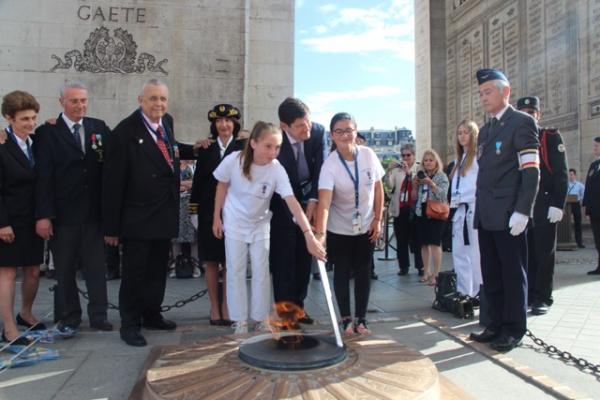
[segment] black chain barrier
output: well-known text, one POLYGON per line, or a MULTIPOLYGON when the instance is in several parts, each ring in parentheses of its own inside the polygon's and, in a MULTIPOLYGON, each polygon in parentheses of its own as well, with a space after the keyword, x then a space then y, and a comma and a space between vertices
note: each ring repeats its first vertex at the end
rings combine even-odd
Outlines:
MULTIPOLYGON (((169 311, 174 308, 181 308, 188 304, 197 300, 206 295, 208 289, 204 289, 189 297, 181 300, 176 301, 173 305, 165 305, 161 306, 161 312, 165 312, 169 311)), ((77 287, 78 292, 86 299, 90 300, 89 299, 88 293, 84 291, 77 287)), ((119 307, 109 302, 108 304, 108 308, 114 310, 119 310, 119 307)), ((50 287, 49 290, 53 293, 56 289, 56 285, 50 287)))
POLYGON ((594 374, 600 375, 600 364, 595 364, 586 360, 583 358, 579 358, 573 355, 569 352, 560 350, 556 347, 548 344, 541 339, 536 337, 531 331, 527 330, 525 336, 529 337, 534 343, 542 348, 544 352, 552 356, 556 356, 563 360, 564 362, 572 365, 578 368, 583 371, 589 371, 594 374))

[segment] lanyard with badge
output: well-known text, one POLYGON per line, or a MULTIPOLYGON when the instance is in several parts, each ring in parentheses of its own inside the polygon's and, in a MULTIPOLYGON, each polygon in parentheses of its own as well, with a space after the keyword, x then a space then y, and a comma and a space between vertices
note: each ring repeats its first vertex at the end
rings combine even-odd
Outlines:
POLYGON ((362 218, 359 209, 359 185, 358 162, 358 151, 355 151, 353 155, 354 157, 354 165, 355 175, 353 176, 346 162, 338 150, 338 155, 340 160, 351 179, 354 186, 354 190, 355 210, 352 215, 352 228, 354 233, 358 234, 362 232, 362 218))
POLYGON ((465 153, 462 159, 458 169, 456 171, 456 185, 455 190, 451 193, 451 197, 450 208, 457 208, 460 204, 460 195, 459 188, 460 186, 461 174, 467 157, 465 153))

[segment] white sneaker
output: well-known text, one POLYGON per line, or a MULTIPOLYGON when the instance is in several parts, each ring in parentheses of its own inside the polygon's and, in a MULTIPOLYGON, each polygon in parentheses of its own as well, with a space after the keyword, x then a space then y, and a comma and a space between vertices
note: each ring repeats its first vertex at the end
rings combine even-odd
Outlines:
POLYGON ((246 321, 236 321, 231 325, 234 330, 234 334, 243 334, 248 333, 248 325, 246 321))
POLYGON ((263 322, 259 322, 255 325, 254 330, 256 332, 263 332, 268 333, 273 332, 269 323, 265 321, 261 321, 263 322))
POLYGON ((200 267, 194 266, 193 271, 193 278, 197 278, 201 276, 201 270, 198 268, 200 267))

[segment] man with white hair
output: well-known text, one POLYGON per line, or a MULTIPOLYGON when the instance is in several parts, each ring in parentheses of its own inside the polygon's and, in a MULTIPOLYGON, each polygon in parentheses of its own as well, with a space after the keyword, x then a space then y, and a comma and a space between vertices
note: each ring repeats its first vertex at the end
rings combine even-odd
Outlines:
POLYGON ((76 272, 79 265, 82 269, 89 296, 87 311, 91 327, 103 331, 111 331, 113 327, 107 320, 107 293, 105 275, 103 233, 101 227, 101 201, 103 164, 105 155, 105 144, 111 132, 104 121, 86 116, 88 104, 88 91, 83 83, 70 81, 64 84, 60 91, 60 103, 63 110, 54 123, 46 123, 36 130, 34 150, 38 177, 36 192, 36 233, 48 241, 54 258, 57 283, 55 318, 59 320, 58 329, 66 336, 74 335, 81 322, 82 312, 76 282, 76 272))
POLYGON ((532 211, 539 184, 539 146, 537 126, 532 117, 513 108, 508 102, 511 90, 509 81, 502 72, 494 69, 484 69, 477 72, 480 99, 483 108, 491 117, 481 129, 478 138, 478 160, 479 170, 477 182, 475 218, 474 225, 478 232, 481 257, 481 266, 485 295, 489 305, 489 315, 491 322, 481 334, 471 333, 471 339, 483 343, 489 343, 494 350, 506 352, 519 345, 526 331, 527 297, 527 245, 526 230, 532 211))
POLYGON ((121 239, 123 245, 122 276, 119 297, 121 323, 120 334, 123 341, 132 346, 145 346, 147 342, 140 332, 142 326, 149 329, 174 330, 176 326, 175 322, 162 318, 161 307, 165 290, 169 251, 172 238, 178 237, 179 219, 180 154, 184 160, 193 158, 193 146, 176 143, 174 133, 173 118, 167 113, 169 96, 167 84, 153 78, 145 83, 138 98, 139 107, 131 115, 120 122, 114 130, 107 154, 104 173, 103 207, 105 242, 116 247, 121 239))

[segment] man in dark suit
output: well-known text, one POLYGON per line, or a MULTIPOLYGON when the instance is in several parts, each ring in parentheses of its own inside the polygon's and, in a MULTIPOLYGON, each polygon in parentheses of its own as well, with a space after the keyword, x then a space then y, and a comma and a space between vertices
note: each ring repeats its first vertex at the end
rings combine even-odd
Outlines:
MULTIPOLYGON (((556 246, 557 224, 562 218, 568 187, 568 175, 565 148, 559 129, 539 127, 540 153, 540 184, 534 207, 533 220, 533 226, 527 231, 528 247, 528 302, 532 307, 532 314, 537 315, 546 314, 553 303, 552 293, 556 246)), ((522 97, 517 102, 517 109, 531 115, 538 124, 541 118, 540 100, 536 97, 522 97)))
POLYGON ((67 82, 60 91, 60 103, 64 110, 53 124, 47 123, 36 129, 34 152, 38 177, 36 192, 36 233, 50 242, 56 268, 57 290, 57 317, 59 321, 58 329, 65 335, 73 335, 80 324, 82 313, 76 281, 76 272, 79 265, 82 269, 89 296, 87 311, 91 327, 108 332, 114 327, 107 321, 107 293, 105 275, 103 237, 101 226, 101 208, 102 174, 106 142, 110 134, 109 129, 102 120, 86 117, 88 98, 87 88, 80 82, 67 82))
POLYGON ((596 269, 588 272, 587 275, 600 275, 600 136, 594 138, 593 153, 596 159, 595 161, 591 163, 586 180, 584 196, 582 205, 585 207, 585 214, 589 217, 592 228, 596 249, 598 252, 598 261, 596 269))
POLYGON ((482 333, 471 333, 471 339, 488 344, 497 351, 509 351, 520 344, 526 330, 527 296, 527 241, 525 231, 531 215, 539 181, 539 143, 536 123, 531 116, 513 109, 508 102, 511 90, 510 85, 504 74, 497 70, 485 69, 477 72, 480 99, 483 108, 492 118, 481 128, 478 140, 478 154, 479 172, 477 182, 476 204, 474 225, 478 230, 484 290, 489 306, 490 323, 482 333))
POLYGON ((107 244, 117 246, 121 237, 123 244, 122 273, 119 300, 121 321, 120 336, 128 344, 134 346, 145 346, 147 342, 140 332, 142 326, 152 329, 175 330, 177 324, 162 317, 161 308, 165 290, 169 251, 171 239, 178 236, 179 218, 180 153, 186 160, 193 157, 191 146, 179 144, 175 141, 172 117, 167 114, 169 93, 166 84, 153 78, 144 84, 142 92, 138 97, 140 108, 119 123, 114 130, 107 154, 104 173, 103 208, 105 240, 107 244))
MULTIPOLYGON (((310 222, 314 221, 318 196, 318 180, 324 153, 323 143, 324 127, 318 124, 311 124, 309 107, 300 100, 295 98, 287 98, 279 105, 278 114, 283 132, 283 139, 278 159, 287 172, 296 198, 303 207, 310 222)), ((270 264, 274 290, 275 302, 290 301, 303 309, 311 270, 311 257, 307 250, 303 233, 295 222, 286 204, 276 193, 271 200, 272 217, 271 224, 270 264)), ((299 322, 309 324, 315 322, 306 314, 299 322)))

